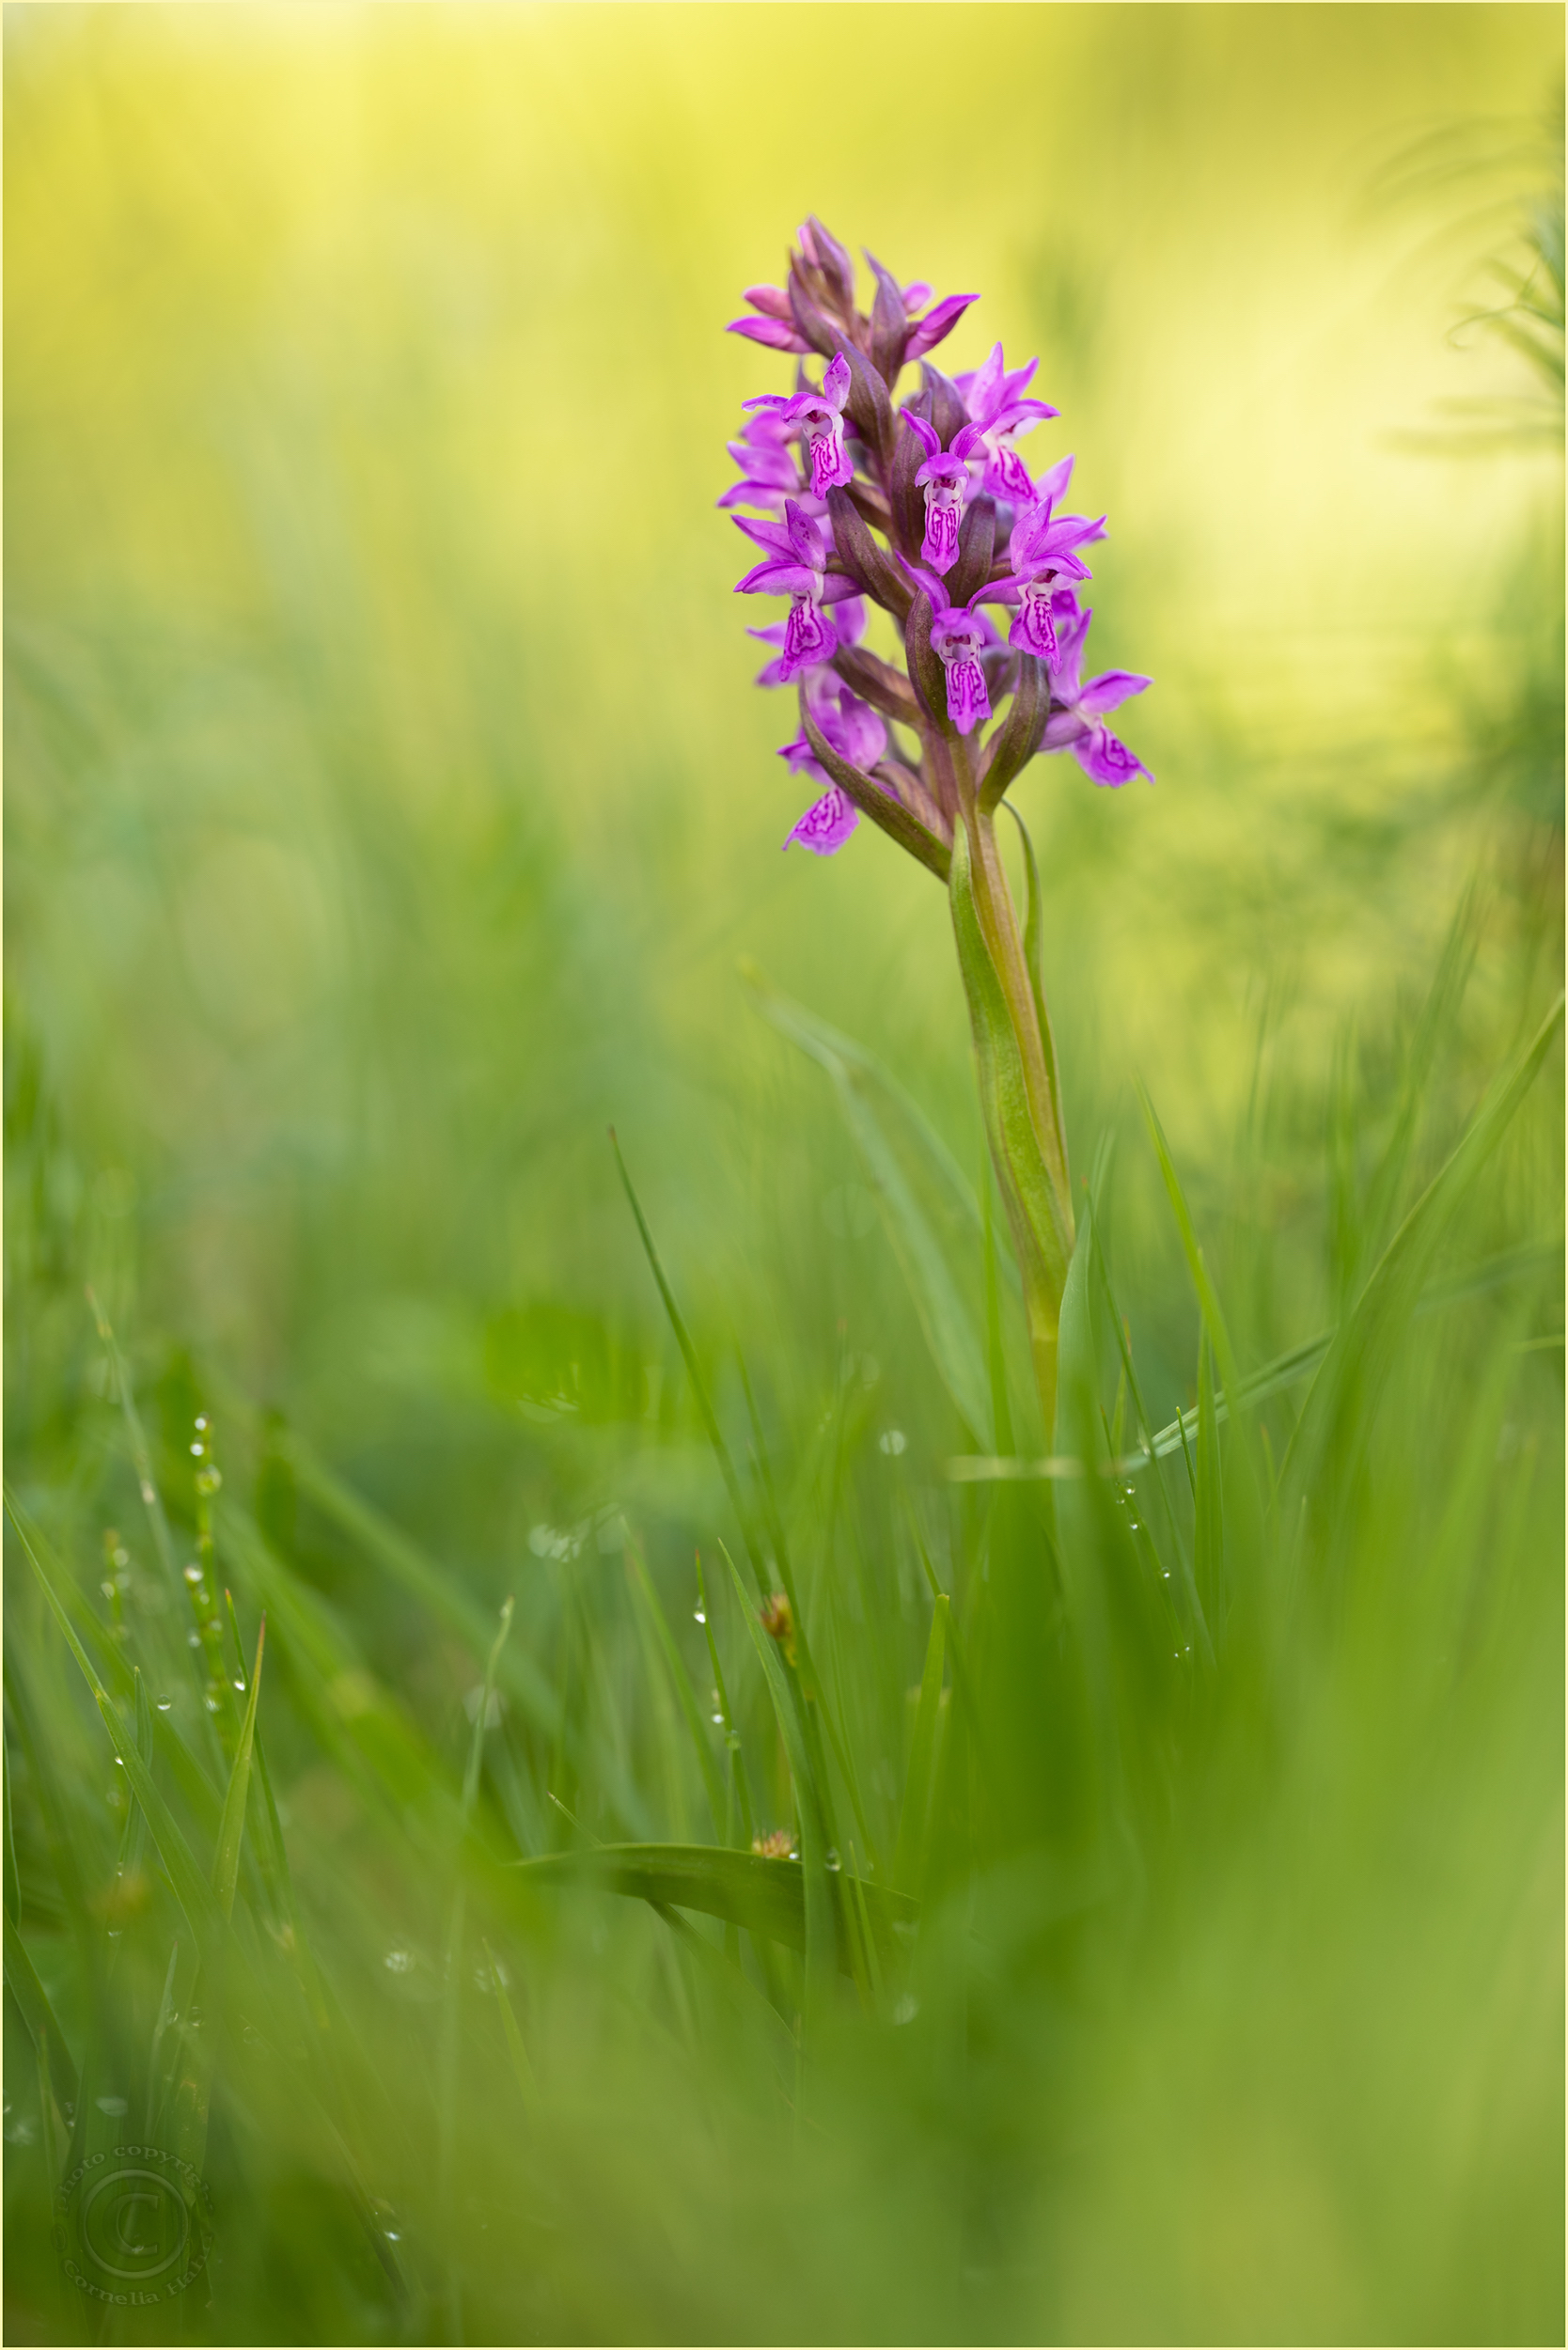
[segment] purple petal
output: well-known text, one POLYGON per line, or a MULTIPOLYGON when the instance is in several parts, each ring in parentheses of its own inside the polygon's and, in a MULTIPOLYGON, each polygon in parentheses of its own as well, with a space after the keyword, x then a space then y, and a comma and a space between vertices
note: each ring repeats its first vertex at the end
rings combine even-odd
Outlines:
POLYGON ((1068 749, 1087 732, 1087 724, 1071 710, 1052 712, 1047 721, 1043 739, 1043 748, 1050 753, 1068 749))
POLYGON ((970 423, 962 428, 951 442, 950 454, 964 461, 981 452, 985 446, 984 431, 980 424, 970 423))
POLYGON ((1118 707, 1128 698, 1146 690, 1152 681, 1149 677, 1119 670, 1112 670, 1099 675, 1086 683, 1077 696, 1077 706, 1089 715, 1097 717, 1118 707))
POLYGON ((957 505, 928 505, 925 532, 920 552, 923 561, 943 575, 952 568, 958 557, 958 544, 961 515, 957 505))
POLYGON ((1059 659, 1058 641, 1050 608, 1050 598, 1026 588, 1018 613, 1010 631, 1008 642, 1012 649, 1029 652, 1052 666, 1059 659))
POLYGON ((925 419, 906 407, 899 412, 903 421, 916 433, 926 452, 928 459, 933 458, 941 453, 941 441, 933 427, 925 419))
POLYGON ((776 560, 758 565, 736 584, 735 592, 753 593, 788 594, 793 597, 808 597, 814 593, 822 579, 822 574, 810 569, 776 560))
POLYGON ((1117 788, 1141 773, 1152 784, 1155 777, 1133 753, 1103 726, 1095 725, 1083 738, 1073 744, 1074 754, 1084 770, 1096 784, 1117 788))
POLYGON ((786 849, 796 842, 819 855, 834 854, 843 846, 859 823, 859 812, 839 786, 831 784, 825 794, 809 807, 791 831, 782 846, 786 849))
POLYGON ((821 529, 794 498, 786 499, 785 513, 789 544, 798 561, 821 572, 825 563, 826 548, 821 529))
POLYGON ((841 352, 834 359, 825 370, 823 387, 823 395, 829 404, 841 412, 847 401, 852 381, 850 366, 841 352))
POLYGON ((736 526, 756 544, 785 559, 794 559, 795 551, 791 535, 781 523, 761 521, 755 518, 735 515, 731 517, 736 526))
POLYGON ((914 281, 902 290, 902 297, 906 313, 912 317, 931 300, 934 289, 924 281, 914 281))
POLYGON ((968 659, 951 662, 946 668, 948 715, 961 734, 966 735, 976 725, 989 718, 991 712, 984 675, 978 660, 968 659))
POLYGON ((757 285, 744 289, 744 298, 757 310, 773 319, 789 320, 792 316, 787 293, 784 290, 768 285, 757 285))
POLYGON ((977 293, 945 298, 912 328, 905 352, 906 360, 912 361, 919 358, 946 338, 968 306, 980 298, 977 293))
POLYGON ((782 321, 769 318, 745 318, 729 323, 725 330, 776 350, 806 353, 811 346, 789 324, 782 321))
POLYGON ((1052 466, 1032 484, 1032 494, 1037 498, 1054 507, 1065 494, 1070 482, 1074 462, 1074 455, 1068 455, 1052 466))

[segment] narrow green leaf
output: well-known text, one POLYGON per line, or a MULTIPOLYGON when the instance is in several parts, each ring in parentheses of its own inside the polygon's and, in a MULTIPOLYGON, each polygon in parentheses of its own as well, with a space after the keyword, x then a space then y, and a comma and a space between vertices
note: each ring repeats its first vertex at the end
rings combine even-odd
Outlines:
POLYGON ((253 1745, 262 1668, 266 1622, 264 1614, 260 1621, 244 1716, 236 1754, 225 1799, 212 1875, 213 1890, 225 1919, 231 1918, 243 1835, 253 1745))
POLYGON ((765 1594, 766 1582, 734 1462, 709 1399, 697 1355, 677 1305, 612 1127, 609 1136, 616 1163, 651 1270, 692 1385, 703 1423, 735 1512, 760 1594, 765 1594))
MULTIPOLYGON (((512 1864, 530 1885, 592 1887, 643 1899, 652 1904, 701 1911, 808 1954, 809 1878, 802 1863, 714 1847, 668 1845, 604 1845, 556 1854, 512 1864)), ((918 1904, 899 1893, 839 1872, 823 1872, 827 1912, 825 1926, 830 1961, 845 1975, 854 1975, 853 1947, 856 1914, 862 1902, 882 1964, 898 1956, 901 1935, 918 1922, 918 1904)))
POLYGON ((871 1055, 772 985, 753 963, 742 963, 742 973, 761 1014, 827 1073, 857 1149, 917 1310, 933 1362, 965 1425, 985 1442, 993 1427, 985 1352, 969 1301, 981 1285, 983 1230, 980 1210, 963 1172, 918 1106, 871 1055))
MULTIPOLYGON (((736 1567, 725 1553, 747 1630, 762 1668, 794 1785, 799 1820, 804 1904, 804 1942, 808 2006, 813 2004, 832 1966, 832 1927, 823 1807, 819 1788, 811 1768, 801 1716, 804 1705, 787 1676, 774 1642, 750 1606, 736 1567)), ((759 1857, 740 1855, 743 1860, 759 1857)))
POLYGON ((53 2080, 65 2107, 73 2107, 77 2102, 78 2083, 76 2068, 48 1998, 17 1928, 8 1913, 4 1918, 4 1975, 41 2060, 47 2040, 53 2080))
POLYGON ((1534 1080, 1563 1020, 1564 999, 1560 994, 1529 1044, 1489 1089, 1454 1150, 1400 1225, 1324 1358, 1309 1394, 1281 1470, 1282 1488, 1294 1471, 1303 1491, 1309 1490, 1342 1418, 1349 1443, 1339 1454, 1341 1472, 1359 1452, 1401 1330, 1413 1315, 1434 1257, 1461 1202, 1496 1149, 1534 1080))
POLYGON ((128 1736, 112 1700, 96 1673, 73 1628, 65 1606, 44 1568, 20 1508, 8 1487, 5 1502, 48 1605, 92 1694, 114 1747, 125 1768, 132 1791, 144 1809, 155 1845, 204 1957, 215 1956, 227 1941, 227 1921, 204 1873, 200 1870, 132 1737, 128 1736))
POLYGON ((531 2117, 537 2112, 539 2100, 538 2083, 496 1959, 488 1940, 481 1941, 489 1971, 492 1988, 497 2001, 509 2060, 525 2110, 531 2117))
POLYGON ((1195 1466, 1195 1574, 1200 1604, 1216 1640, 1223 1630, 1223 1513, 1219 1449, 1212 1367, 1212 1353, 1206 1331, 1200 1331, 1198 1370, 1198 1420, 1195 1466))
POLYGON ((917 1704, 894 1863, 894 1884, 901 1892, 918 1894, 921 1885, 927 1840, 949 1606, 948 1595, 940 1592, 935 1598, 917 1704))

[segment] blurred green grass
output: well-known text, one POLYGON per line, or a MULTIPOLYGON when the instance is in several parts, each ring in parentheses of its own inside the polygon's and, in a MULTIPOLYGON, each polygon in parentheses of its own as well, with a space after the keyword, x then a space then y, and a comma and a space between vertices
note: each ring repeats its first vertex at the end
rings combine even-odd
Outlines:
MULTIPOLYGON (((415 2299, 400 2311, 317 2153, 301 2153, 254 2078, 214 2101, 213 2307, 192 2323, 225 2339, 430 2338, 443 2262, 464 2276, 471 2339, 1540 2339, 1560 2330, 1557 1490, 1561 1360, 1548 1272, 1414 1325, 1333 1560, 1347 1606, 1294 1626, 1289 1670, 1240 1676, 1197 1749, 1174 1738, 1140 1841, 1147 1880, 1112 1921, 1042 1959, 1029 1887, 993 1892, 981 1960, 939 1923, 914 2031, 833 2027, 819 2104, 799 2125, 775 2089, 774 2053, 639 1909, 528 1904, 495 1860, 568 1841, 548 1789, 591 1833, 707 1837, 700 1782, 627 1583, 621 1512, 704 1686, 692 1545, 734 1537, 603 1136, 613 1119, 737 1443, 740 1334, 870 1825, 889 1866, 928 1610, 917 1525, 944 1586, 972 1599, 1001 1517, 940 1465, 966 1446, 821 1076, 757 1018, 735 974, 745 953, 818 1013, 866 1041, 927 1109, 964 1168, 980 1172, 944 912, 861 836, 832 865, 778 855, 795 810, 774 699, 752 693, 730 533, 713 510, 739 400, 784 374, 717 331, 809 208, 904 274, 980 290, 952 352, 1041 354, 1085 496, 1114 536, 1099 567, 1096 641, 1157 686, 1138 706, 1154 792, 1093 794, 1067 761, 1018 789, 1043 860, 1047 962, 1079 1165, 1116 1135, 1114 1260, 1157 1420, 1195 1395, 1197 1333, 1180 1255, 1130 1094, 1152 1087, 1250 1366, 1329 1326, 1375 1252, 1371 1183, 1441 946, 1479 876, 1463 935, 1474 958, 1419 1086, 1405 1196, 1436 1166, 1561 966, 1561 459, 1529 441, 1480 452, 1411 446, 1457 400, 1507 401, 1532 387, 1516 353, 1474 334, 1444 341, 1560 168, 1540 109, 1560 71, 1560 26, 1531 8, 7 11, 8 1452, 83 1591, 106 1523, 125 1529, 143 1669, 182 1661, 83 1301, 90 1278, 128 1346, 180 1542, 196 1523, 190 1429, 216 1412, 229 1499, 256 1518, 219 1524, 247 1635, 272 1609, 264 1734, 301 1896, 346 2043, 347 2105, 404 2217, 415 2299), (471 1900, 513 1975, 544 2104, 530 2119, 504 2066, 494 1998, 465 1997, 462 2195, 431 2177, 451 1833, 473 1697, 494 1608, 515 1592, 514 1651, 562 1698, 564 1731, 528 1717, 512 1683, 488 1748, 471 1900), (300 1466, 317 1458, 425 1548, 445 1616, 300 1466)), ((97 1723, 26 1583, 12 1584, 7 1748, 16 1788, 18 1914, 81 2058, 118 1832, 97 1723)), ((1560 1232, 1560 1120, 1532 1100, 1450 1245, 1450 1268, 1560 1232)), ((789 1824, 789 1777, 740 1628, 715 1603, 766 1825, 789 1824)), ((42 2242, 12 2261, 17 2339, 70 2339, 42 2242)), ((40 2209, 36 2103, 8 2091, 12 2245, 40 2209)), ((173 1913, 160 1888, 123 1950, 145 2026, 173 1913)))

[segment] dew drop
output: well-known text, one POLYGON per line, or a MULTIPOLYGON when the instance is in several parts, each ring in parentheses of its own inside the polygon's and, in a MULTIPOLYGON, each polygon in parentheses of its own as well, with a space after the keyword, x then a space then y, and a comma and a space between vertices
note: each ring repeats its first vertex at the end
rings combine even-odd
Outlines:
POLYGON ((172 1710, 172 1700, 166 1696, 162 1696, 156 1701, 156 1710, 166 1713, 172 1710))
POLYGON ((705 1611, 699 1608, 694 1611, 694 1621, 699 1624, 705 1624, 707 1621, 705 1611))
POLYGON ((918 2012, 918 2000, 911 1994, 906 1993, 900 1996, 893 2004, 891 2013, 893 2024, 901 2026, 912 2022, 918 2012))
POLYGON ((243 1678, 235 1678, 232 1682, 232 1685, 235 1690, 242 1693, 245 1692, 246 1684, 243 1678))
POLYGON ((396 1974, 402 1974, 410 1971, 414 1963, 412 1954, 406 1948, 395 1947, 384 1955, 384 1964, 386 1969, 396 1974))
POLYGON ((124 2097, 110 2094, 98 2097, 94 2101, 99 2110, 110 2117, 117 2118, 123 2116, 129 2110, 128 2102, 124 2097))
POLYGON ((187 1635, 187 1643, 190 1647, 198 1649, 201 1645, 201 1637, 198 1632, 192 1630, 187 1635))
POLYGON ((724 1719, 722 1712, 713 1712, 711 1716, 712 1721, 714 1725, 718 1725, 722 1726, 724 1719))
POLYGON ((212 1713, 218 1712, 218 1700, 209 1692, 203 1700, 207 1710, 212 1713))
POLYGON ((203 1570, 196 1562, 191 1562, 186 1565, 183 1571, 185 1580, 194 1587, 201 1583, 203 1576, 203 1570))
POLYGON ((140 1486, 140 1492, 143 1504, 150 1508, 156 1503, 156 1495, 155 1490, 149 1481, 143 1480, 140 1486))

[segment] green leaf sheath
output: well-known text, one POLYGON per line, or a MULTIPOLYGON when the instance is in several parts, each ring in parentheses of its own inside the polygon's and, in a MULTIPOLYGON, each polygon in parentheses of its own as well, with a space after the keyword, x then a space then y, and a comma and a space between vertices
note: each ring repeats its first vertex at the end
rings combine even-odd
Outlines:
POLYGON ((1022 1275, 1027 1321, 1044 1427, 1054 1424, 1059 1304, 1074 1234, 1066 1163, 1021 938, 988 816, 972 814, 955 832, 949 894, 960 967, 968 1005, 983 1119, 1022 1275))

